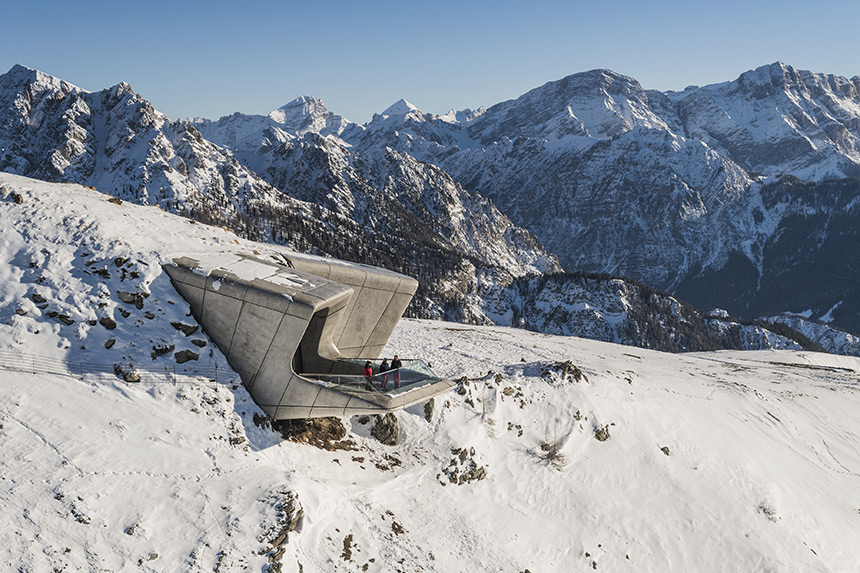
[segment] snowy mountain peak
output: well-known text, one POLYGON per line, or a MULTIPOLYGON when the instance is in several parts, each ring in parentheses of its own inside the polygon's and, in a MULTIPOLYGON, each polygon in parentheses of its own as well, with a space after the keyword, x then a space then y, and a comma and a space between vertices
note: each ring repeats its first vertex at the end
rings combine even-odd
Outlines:
POLYGON ((484 144, 521 137, 533 138, 550 142, 565 140, 575 142, 572 138, 610 139, 639 126, 648 128, 667 129, 665 122, 649 108, 648 96, 636 80, 605 69, 599 69, 568 76, 533 89, 516 99, 493 105, 469 126, 470 135, 484 144))
MULTIPOLYGON (((742 88, 749 89, 756 89, 760 90, 763 86, 768 86, 784 88, 788 85, 794 84, 801 81, 799 76, 803 72, 799 72, 792 67, 779 61, 766 65, 742 73, 738 78, 737 82, 742 88)), ((771 95, 767 93, 762 95, 771 95)))
POLYGON ((475 119, 484 113, 487 109, 483 106, 481 106, 475 110, 468 108, 458 111, 452 108, 445 114, 437 116, 435 118, 446 123, 457 124, 465 124, 475 119))
POLYGON ((636 88, 641 89, 638 81, 633 78, 620 74, 609 69, 599 68, 566 76, 556 83, 573 84, 579 86, 602 87, 606 87, 618 84, 635 86, 636 88))
POLYGON ((421 113, 420 109, 415 106, 406 100, 402 98, 390 106, 379 115, 391 117, 408 115, 413 112, 421 113))
POLYGON ((105 92, 115 98, 128 94, 131 98, 137 95, 130 84, 126 82, 121 82, 105 90, 105 92))
POLYGON ((269 114, 270 118, 278 123, 285 124, 291 123, 297 119, 302 119, 310 117, 315 118, 324 118, 331 114, 320 99, 303 95, 285 104, 269 114))
POLYGON ((266 116, 279 128, 294 136, 299 136, 305 133, 317 133, 321 135, 339 135, 353 123, 348 120, 328 110, 322 100, 311 96, 303 95, 282 106, 266 116))
POLYGON ((34 92, 40 92, 48 90, 55 91, 63 94, 67 94, 74 91, 82 93, 86 91, 80 88, 53 76, 31 68, 16 64, 6 74, 0 75, 0 91, 5 92, 9 90, 20 91, 28 87, 34 92))

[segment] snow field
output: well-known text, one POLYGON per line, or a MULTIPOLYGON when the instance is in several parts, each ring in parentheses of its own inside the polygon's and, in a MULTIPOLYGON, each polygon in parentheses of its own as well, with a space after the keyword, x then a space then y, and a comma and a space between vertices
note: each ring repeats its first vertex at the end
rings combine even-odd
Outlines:
POLYGON ((223 230, 197 225, 151 208, 109 203, 106 196, 77 186, 53 185, 0 173, 6 196, 0 197, 0 349, 66 360, 133 364, 150 377, 129 385, 112 375, 60 376, 0 370, 0 561, 22 571, 271 571, 272 543, 284 526, 283 503, 294 492, 304 513, 277 560, 283 571, 594 571, 851 571, 860 560, 860 442, 856 428, 860 359, 795 351, 729 352, 673 355, 593 341, 506 329, 402 320, 383 355, 424 358, 444 377, 466 380, 459 389, 438 397, 430 423, 421 404, 398 414, 402 442, 386 447, 369 436, 372 421, 343 420, 356 450, 327 451, 286 441, 253 421, 260 413, 204 332, 186 336, 170 322, 195 323, 158 265, 170 255, 257 250, 265 256, 275 248, 240 240, 223 230), (173 381, 174 351, 152 358, 153 346, 162 344, 200 352, 173 381), (117 291, 148 294, 139 308, 118 298, 117 291), (588 378, 562 377, 559 364, 570 361, 588 378), (106 317, 117 322, 115 330, 87 322, 106 317), (541 444, 559 447, 553 464, 541 444), (608 429, 608 440, 595 440, 596 429, 608 429), (216 384, 209 377, 215 365, 223 375, 216 384), (23 195, 20 205, 8 199, 11 190, 23 195), (47 313, 67 314, 70 325, 47 313))

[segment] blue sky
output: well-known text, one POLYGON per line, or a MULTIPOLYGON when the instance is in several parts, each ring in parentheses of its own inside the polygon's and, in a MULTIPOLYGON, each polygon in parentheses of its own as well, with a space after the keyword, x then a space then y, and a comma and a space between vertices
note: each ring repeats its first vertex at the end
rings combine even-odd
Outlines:
POLYGON ((216 118, 236 111, 265 114, 302 94, 320 97, 330 110, 362 123, 401 97, 431 113, 495 104, 568 74, 604 67, 635 78, 647 89, 677 89, 735 79, 743 71, 780 60, 797 68, 846 76, 860 75, 857 24, 860 19, 860 2, 759 1, 681 2, 611 0, 607 2, 543 1, 524 2, 438 1, 432 3, 367 1, 153 1, 134 3, 81 0, 6 3, 0 40, 0 74, 18 63, 54 75, 88 90, 98 90, 125 81, 171 118, 198 116, 216 118))

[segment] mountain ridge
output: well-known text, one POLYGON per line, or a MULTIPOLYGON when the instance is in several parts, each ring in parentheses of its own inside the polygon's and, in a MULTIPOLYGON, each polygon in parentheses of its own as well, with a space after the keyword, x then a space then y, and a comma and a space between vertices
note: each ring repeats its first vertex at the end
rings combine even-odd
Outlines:
MULTIPOLYGON (((489 300, 473 297, 482 267, 493 268, 500 288, 530 274, 556 273, 561 269, 624 276, 684 298, 703 308, 720 307, 747 318, 808 306, 820 314, 834 306, 834 325, 858 332, 860 315, 851 305, 833 306, 852 297, 852 278, 842 278, 834 288, 791 292, 781 302, 758 286, 778 280, 786 267, 796 274, 816 258, 831 260, 846 241, 819 241, 811 254, 801 244, 779 240, 814 223, 810 236, 849 231, 856 188, 845 178, 840 200, 806 200, 835 186, 821 182, 782 185, 786 176, 755 172, 753 166, 774 172, 783 164, 756 154, 758 132, 749 125, 722 121, 727 109, 755 110, 785 91, 808 96, 808 105, 787 109, 797 118, 775 149, 794 149, 800 132, 830 141, 817 155, 791 160, 817 177, 842 176, 854 166, 855 127, 860 125, 860 103, 854 101, 854 80, 799 71, 777 62, 742 74, 739 80, 667 93, 644 90, 636 80, 604 69, 573 74, 491 107, 436 116, 423 113, 403 99, 393 105, 400 114, 378 114, 363 126, 331 113, 318 98, 301 96, 265 116, 230 115, 217 120, 170 121, 124 83, 100 92, 77 92, 69 85, 20 67, 12 74, 58 86, 55 97, 37 101, 38 118, 52 129, 36 131, 22 128, 34 119, 7 101, 4 138, 0 132, 0 168, 52 180, 76 181, 111 192, 125 199, 192 214, 204 221, 230 225, 253 238, 265 238, 419 275, 427 286, 412 312, 432 318, 485 316, 489 300), (410 261, 409 240, 429 250, 418 265, 410 261), (724 111, 712 125, 692 112, 700 108, 724 111), (340 228, 349 238, 340 245, 332 232, 340 228), (33 146, 18 153, 15 146, 29 140, 33 146), (406 241, 395 230, 405 229, 406 241)), ((773 284, 800 284, 794 278, 773 284)))

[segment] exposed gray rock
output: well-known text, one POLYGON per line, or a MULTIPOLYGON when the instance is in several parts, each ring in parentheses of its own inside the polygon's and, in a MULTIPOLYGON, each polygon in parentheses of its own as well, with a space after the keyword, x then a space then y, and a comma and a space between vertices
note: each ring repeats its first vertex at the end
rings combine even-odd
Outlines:
POLYGON ((110 317, 105 316, 100 318, 99 318, 98 322, 104 327, 109 330, 113 330, 117 327, 117 323, 110 317))
POLYGON ((141 376, 136 370, 133 365, 127 364, 115 363, 113 366, 114 373, 124 381, 130 383, 135 383, 140 382, 141 376))
POLYGON ((151 353, 151 356, 153 360, 160 356, 171 353, 175 349, 175 345, 157 344, 152 346, 153 350, 151 353))
POLYGON ((399 423, 397 417, 392 413, 386 413, 383 417, 376 416, 376 422, 374 426, 371 430, 371 435, 385 445, 396 445, 399 441, 399 423))
POLYGON ((610 437, 608 426, 603 425, 596 428, 595 427, 594 436, 598 441, 607 441, 610 437))
POLYGON ((182 332, 185 336, 189 336, 195 333, 198 329, 198 325, 192 325, 177 321, 171 322, 171 324, 173 327, 182 332))
POLYGON ((192 351, 186 349, 175 353, 175 359, 178 364, 182 364, 188 361, 193 360, 197 361, 200 355, 192 351))
POLYGON ((149 295, 142 293, 135 293, 124 291, 117 291, 117 295, 119 299, 123 302, 129 304, 133 304, 138 310, 142 309, 144 304, 144 299, 149 295))
POLYGON ((424 404, 424 410, 425 418, 428 423, 432 421, 433 414, 435 405, 435 398, 431 398, 424 404))

